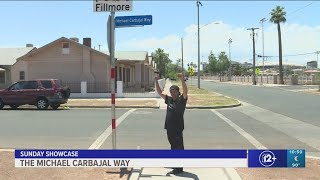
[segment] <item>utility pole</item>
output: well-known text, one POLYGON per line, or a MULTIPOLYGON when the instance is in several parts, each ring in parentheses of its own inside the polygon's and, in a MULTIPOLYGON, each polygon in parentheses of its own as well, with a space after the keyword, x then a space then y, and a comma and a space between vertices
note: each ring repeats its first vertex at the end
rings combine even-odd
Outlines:
POLYGON ((184 76, 184 72, 183 61, 183 38, 181 38, 181 44, 182 58, 182 73, 184 76))
POLYGON ((263 60, 262 58, 263 62, 263 70, 262 73, 264 77, 264 70, 265 72, 264 64, 264 60, 265 62, 264 57, 265 57, 264 52, 264 28, 263 23, 267 21, 266 18, 264 18, 260 20, 260 22, 262 25, 262 56, 263 60))
POLYGON ((200 0, 197 0, 197 4, 198 16, 198 89, 200 89, 200 33, 199 18, 199 8, 200 4, 202 7, 202 2, 201 4, 200 0))
POLYGON ((250 30, 252 31, 252 35, 253 39, 252 37, 253 43, 253 85, 256 85, 256 75, 255 70, 256 72, 255 59, 255 35, 254 30, 258 29, 260 28, 256 28, 252 27, 254 28, 249 28, 246 30, 250 30))

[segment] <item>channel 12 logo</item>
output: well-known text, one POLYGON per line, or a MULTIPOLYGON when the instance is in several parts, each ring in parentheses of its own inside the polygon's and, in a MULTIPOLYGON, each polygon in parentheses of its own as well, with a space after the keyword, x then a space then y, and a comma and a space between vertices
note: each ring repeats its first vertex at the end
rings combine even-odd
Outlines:
POLYGON ((260 153, 259 160, 260 164, 265 167, 271 167, 275 162, 277 158, 275 156, 273 152, 269 151, 264 151, 260 153))

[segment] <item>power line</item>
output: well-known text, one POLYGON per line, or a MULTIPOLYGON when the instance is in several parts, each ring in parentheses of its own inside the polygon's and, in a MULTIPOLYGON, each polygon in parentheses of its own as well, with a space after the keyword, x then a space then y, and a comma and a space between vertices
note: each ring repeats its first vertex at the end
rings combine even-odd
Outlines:
POLYGON ((294 14, 295 13, 313 4, 315 2, 312 2, 302 7, 287 14, 288 15, 294 14))
MULTIPOLYGON (((317 54, 318 51, 314 51, 316 52, 304 53, 296 54, 288 55, 284 55, 281 57, 287 57, 298 56, 309 55, 313 54, 317 54)), ((265 57, 280 57, 278 56, 263 56, 265 57)), ((257 57, 264 57, 262 56, 257 54, 255 54, 259 56, 257 57)))

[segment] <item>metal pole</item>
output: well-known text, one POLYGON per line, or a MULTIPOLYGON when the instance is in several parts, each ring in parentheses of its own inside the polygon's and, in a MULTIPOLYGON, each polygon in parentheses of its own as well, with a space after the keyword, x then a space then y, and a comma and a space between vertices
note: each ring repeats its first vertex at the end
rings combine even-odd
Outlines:
POLYGON ((183 59, 183 38, 181 38, 181 43, 182 57, 182 73, 184 76, 184 72, 183 59))
POLYGON ((255 38, 254 29, 252 29, 253 39, 253 73, 254 71, 253 78, 254 78, 253 85, 256 85, 256 76, 255 69, 256 71, 255 62, 255 38))
POLYGON ((320 52, 320 51, 315 52, 317 53, 317 69, 319 67, 318 60, 318 56, 320 52))
POLYGON ((231 81, 231 46, 232 40, 230 37, 228 41, 229 47, 229 58, 230 64, 228 70, 228 81, 231 81))
POLYGON ((199 21, 200 17, 199 19, 200 14, 199 13, 199 9, 200 1, 198 0, 197 2, 198 18, 198 89, 200 89, 200 32, 199 21))
POLYGON ((267 20, 264 18, 260 20, 262 25, 262 51, 263 55, 262 53, 263 63, 263 72, 262 73, 264 77, 264 72, 265 68, 264 67, 264 63, 265 59, 263 58, 265 58, 264 53, 264 28, 263 23, 267 20))
POLYGON ((110 46, 112 47, 110 47, 111 69, 111 92, 112 118, 112 145, 113 149, 116 149, 116 125, 115 106, 115 43, 114 39, 115 33, 115 25, 114 23, 115 13, 116 12, 112 11, 110 21, 111 19, 111 24, 110 29, 111 27, 110 34, 110 42, 111 40, 110 46))

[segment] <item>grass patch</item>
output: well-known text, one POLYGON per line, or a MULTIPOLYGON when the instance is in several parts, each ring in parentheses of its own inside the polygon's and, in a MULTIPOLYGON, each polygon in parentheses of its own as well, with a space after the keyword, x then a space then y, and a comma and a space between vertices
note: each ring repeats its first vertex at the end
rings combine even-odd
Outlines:
MULTIPOLYGON (((235 99, 226 97, 216 93, 208 91, 209 90, 203 89, 198 89, 196 84, 191 86, 188 82, 187 86, 188 88, 188 103, 186 103, 190 106, 211 106, 213 107, 218 106, 222 106, 237 105, 239 102, 235 99)), ((180 90, 182 93, 182 86, 180 81, 172 81, 170 82, 174 85, 178 85, 181 90, 180 90)))

